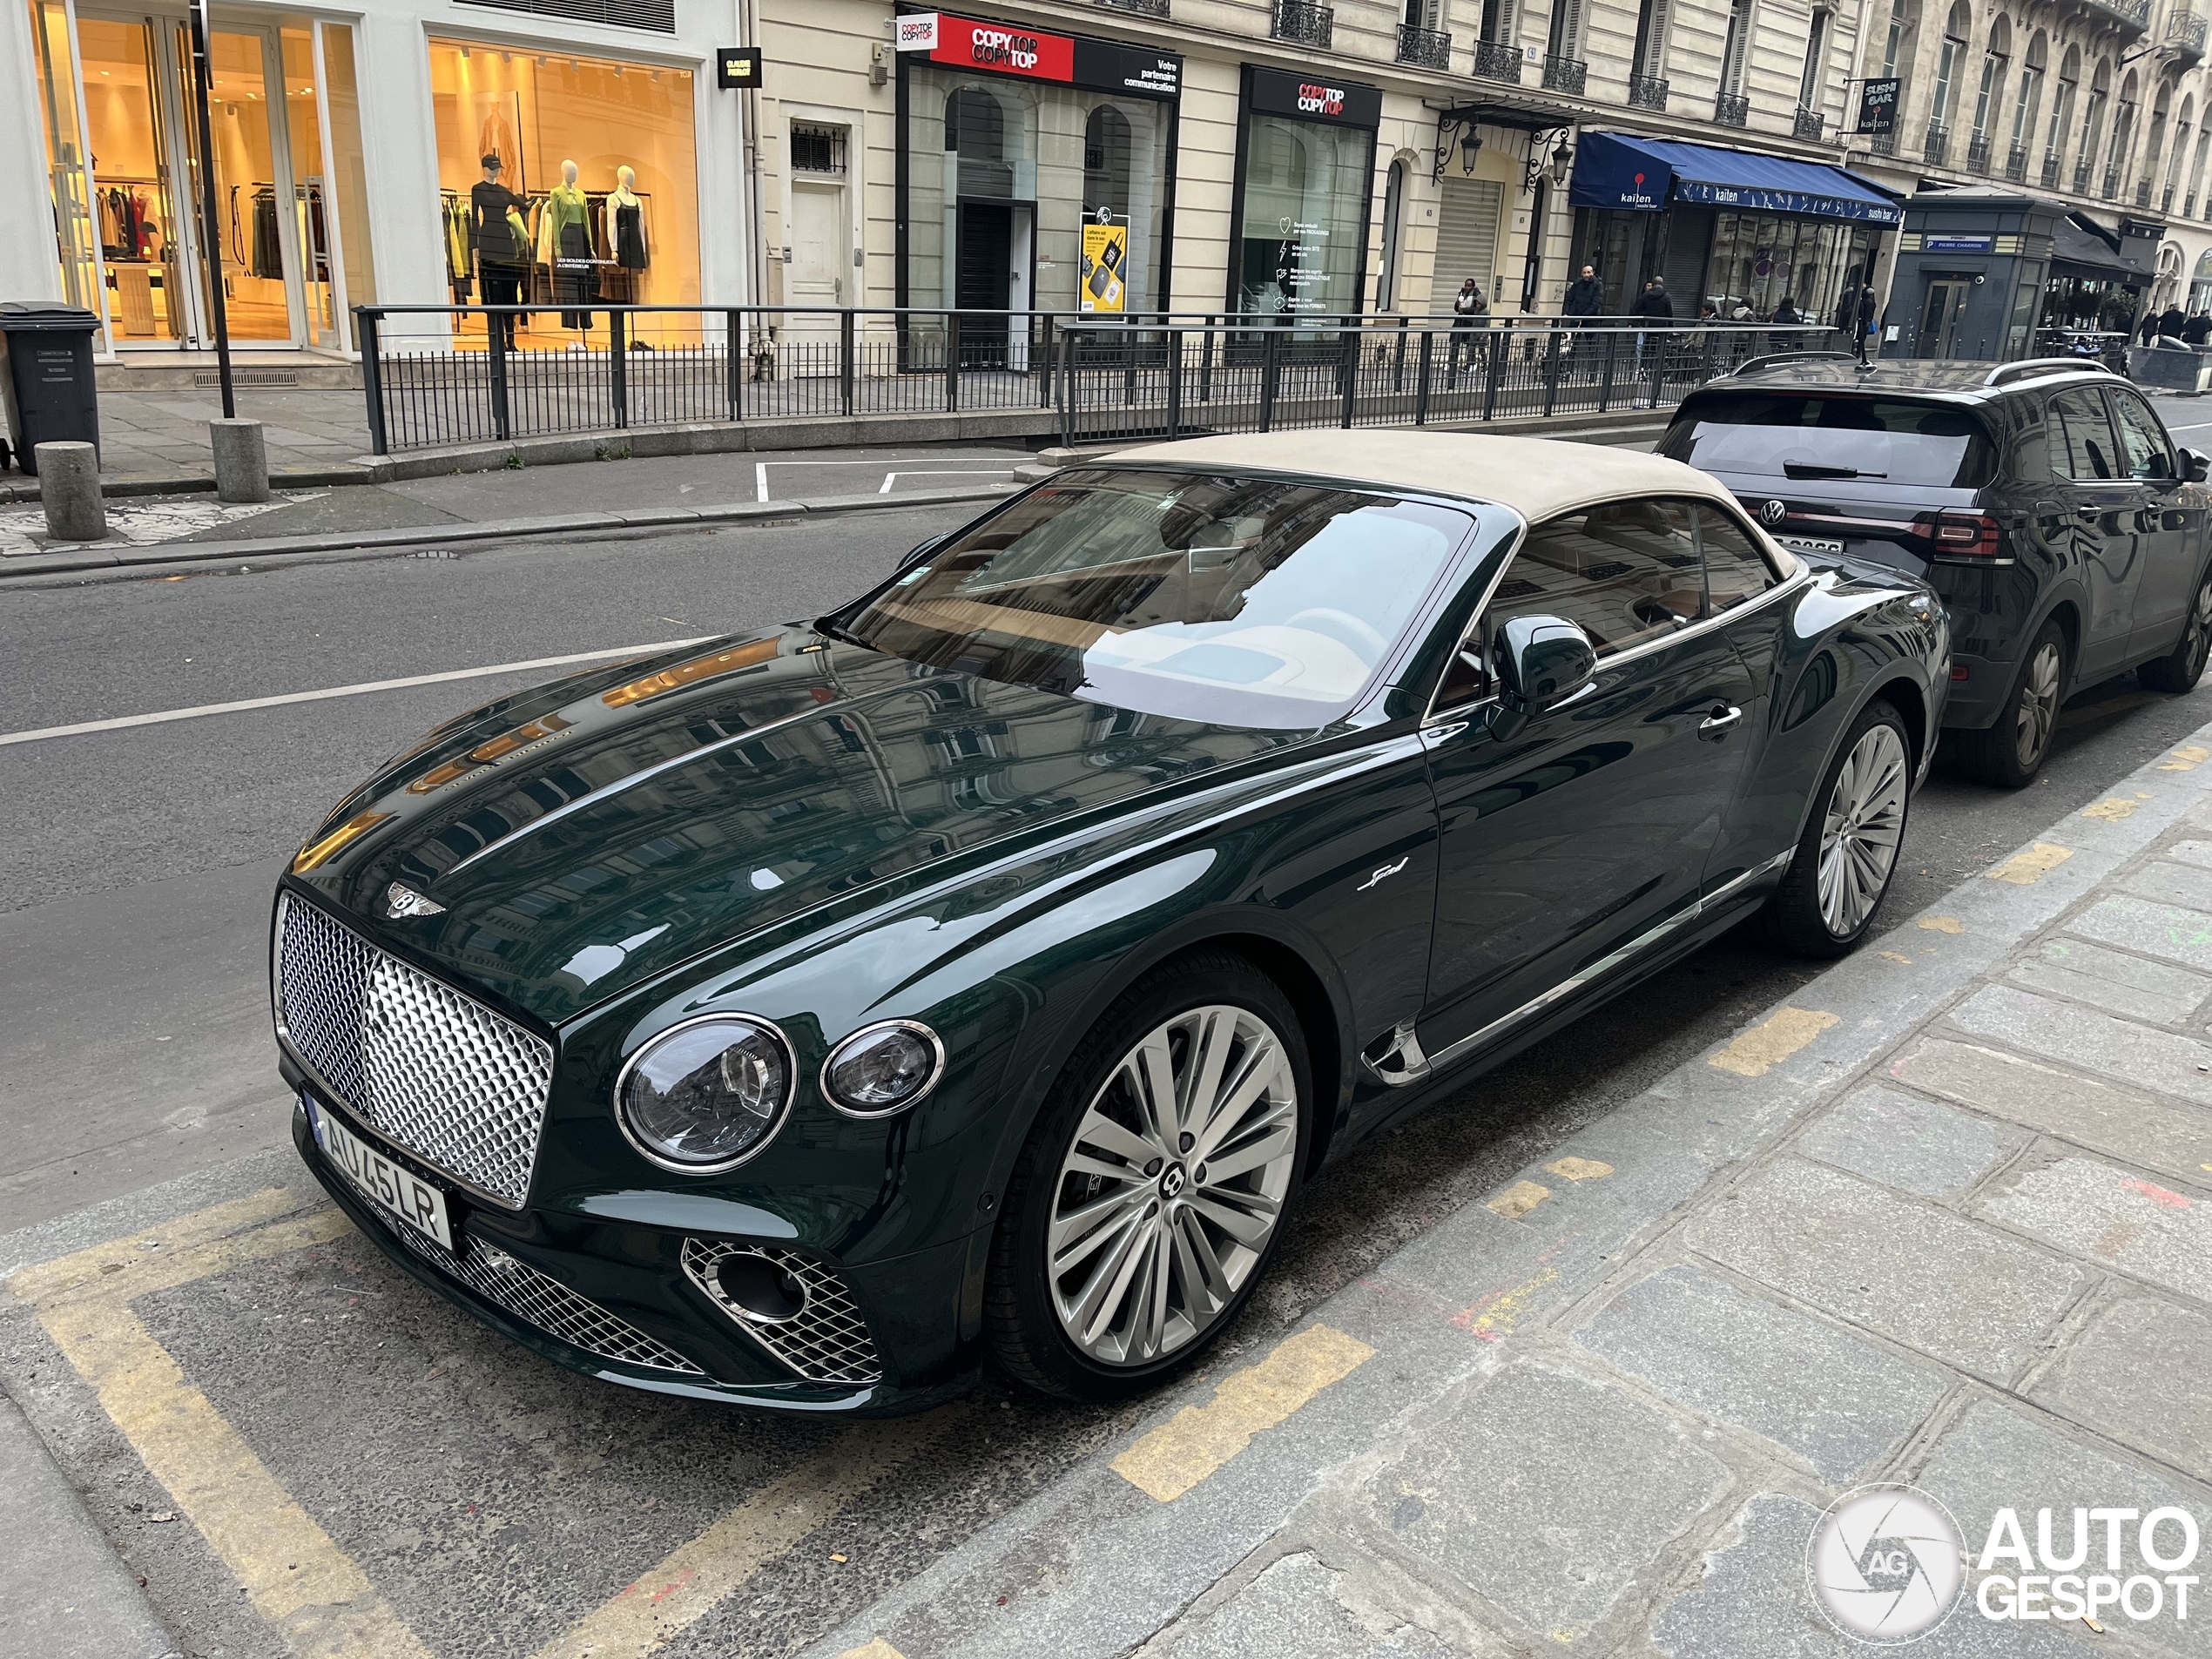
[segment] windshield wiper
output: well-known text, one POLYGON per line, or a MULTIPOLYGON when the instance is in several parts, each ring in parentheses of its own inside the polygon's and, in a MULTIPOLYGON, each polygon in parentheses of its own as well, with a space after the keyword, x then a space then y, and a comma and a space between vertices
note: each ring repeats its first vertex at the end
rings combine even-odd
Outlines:
POLYGON ((1784 462, 1784 475, 1792 479, 1847 480, 1865 478, 1886 480, 1887 472, 1865 471, 1855 469, 1795 462, 1784 462))
POLYGON ((810 625, 818 633, 838 641, 872 650, 875 649, 869 642, 860 637, 833 619, 824 617, 813 620, 810 625))

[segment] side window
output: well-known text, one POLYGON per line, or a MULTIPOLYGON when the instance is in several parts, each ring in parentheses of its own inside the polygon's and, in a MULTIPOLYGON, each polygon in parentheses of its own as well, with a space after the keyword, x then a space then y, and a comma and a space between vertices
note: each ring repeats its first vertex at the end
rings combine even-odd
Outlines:
POLYGON ((1743 528, 1720 507, 1700 502, 1696 513, 1706 580, 1708 616, 1718 615, 1763 594, 1777 579, 1770 565, 1743 528))
POLYGON ((1558 517, 1533 528, 1494 596, 1484 637, 1493 637, 1499 624, 1514 615, 1549 614, 1577 623, 1589 637, 1602 657, 1675 631, 1702 616, 1703 594, 1691 504, 1676 500, 1643 499, 1608 504, 1558 517))
POLYGON ((2054 462, 2063 463, 2060 470, 2077 481, 2111 480, 2120 475, 2114 465, 2113 439, 2101 400, 2089 391, 2075 390, 2060 394, 2052 400, 2052 415, 2064 440, 2061 445, 2054 445, 2054 462))
POLYGON ((2171 448, 2161 424, 2138 397, 2122 391, 2109 394, 2121 443, 2126 475, 2137 480, 2171 480, 2178 476, 2171 448))

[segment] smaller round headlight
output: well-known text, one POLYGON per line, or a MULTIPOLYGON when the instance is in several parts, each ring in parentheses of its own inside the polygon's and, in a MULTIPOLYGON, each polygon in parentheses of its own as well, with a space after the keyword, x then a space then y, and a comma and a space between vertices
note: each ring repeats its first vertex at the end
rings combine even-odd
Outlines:
POLYGON ((765 1145, 781 1122, 792 1096, 792 1057, 782 1034, 769 1022, 745 1015, 713 1015, 683 1022, 649 1042, 627 1063, 617 1085, 617 1117, 634 1144, 656 1163, 689 1173, 712 1173, 734 1166, 765 1145))
POLYGON ((894 1021, 866 1028, 844 1039, 832 1052, 822 1069, 821 1085, 825 1096, 838 1109, 852 1116, 871 1117, 898 1111, 919 1101, 934 1087, 943 1069, 944 1052, 941 1042, 929 1028, 916 1022, 894 1021))

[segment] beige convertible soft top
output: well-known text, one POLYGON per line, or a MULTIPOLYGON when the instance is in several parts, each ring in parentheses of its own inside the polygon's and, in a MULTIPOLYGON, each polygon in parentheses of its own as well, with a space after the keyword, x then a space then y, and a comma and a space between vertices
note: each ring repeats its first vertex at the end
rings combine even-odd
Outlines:
POLYGON ((1575 507, 1628 495, 1689 496, 1733 502, 1732 495, 1710 475, 1680 462, 1628 449, 1562 441, 1428 430, 1328 428, 1263 435, 1207 437, 1119 450, 1107 460, 1180 464, 1233 472, 1252 469, 1293 473, 1493 502, 1514 508, 1533 523, 1575 507))

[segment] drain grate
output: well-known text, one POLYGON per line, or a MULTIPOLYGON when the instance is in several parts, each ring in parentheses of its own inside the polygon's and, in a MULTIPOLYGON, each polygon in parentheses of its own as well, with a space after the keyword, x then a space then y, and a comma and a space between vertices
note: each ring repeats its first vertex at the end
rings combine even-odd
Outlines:
MULTIPOLYGON (((299 387, 300 380, 298 371, 287 369, 239 369, 233 372, 233 385, 267 388, 299 387)), ((212 388, 220 386, 220 371, 202 371, 194 372, 195 388, 212 388)))

